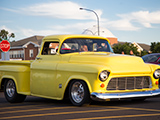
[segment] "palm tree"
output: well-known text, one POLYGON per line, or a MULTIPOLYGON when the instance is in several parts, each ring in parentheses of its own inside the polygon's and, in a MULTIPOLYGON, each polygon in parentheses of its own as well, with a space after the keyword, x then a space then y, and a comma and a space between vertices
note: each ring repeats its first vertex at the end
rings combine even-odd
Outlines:
POLYGON ((9 32, 3 29, 0 31, 0 41, 4 40, 8 40, 9 42, 10 38, 14 38, 15 36, 15 34, 13 33, 9 34, 9 32))

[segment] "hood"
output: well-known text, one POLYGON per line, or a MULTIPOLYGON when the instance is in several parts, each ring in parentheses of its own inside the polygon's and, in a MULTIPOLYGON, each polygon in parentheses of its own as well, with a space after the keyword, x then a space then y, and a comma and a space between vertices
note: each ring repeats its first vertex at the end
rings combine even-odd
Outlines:
POLYGON ((100 54, 96 53, 92 54, 86 53, 82 53, 75 55, 71 56, 69 62, 75 63, 88 64, 94 64, 99 65, 104 67, 100 69, 104 69, 108 70, 114 74, 124 74, 128 73, 133 74, 147 74, 151 73, 151 69, 150 69, 149 65, 145 64, 143 60, 139 57, 127 55, 116 54, 112 54, 108 53, 109 54, 104 53, 100 54))

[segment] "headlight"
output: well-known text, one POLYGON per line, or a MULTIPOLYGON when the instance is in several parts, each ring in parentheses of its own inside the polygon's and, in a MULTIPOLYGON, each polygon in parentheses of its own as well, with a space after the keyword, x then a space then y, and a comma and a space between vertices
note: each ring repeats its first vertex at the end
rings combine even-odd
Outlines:
POLYGON ((109 72, 105 70, 103 71, 99 74, 99 79, 103 82, 108 78, 109 74, 109 72))
POLYGON ((155 79, 156 79, 160 78, 160 69, 159 69, 155 70, 155 71, 153 75, 155 79))

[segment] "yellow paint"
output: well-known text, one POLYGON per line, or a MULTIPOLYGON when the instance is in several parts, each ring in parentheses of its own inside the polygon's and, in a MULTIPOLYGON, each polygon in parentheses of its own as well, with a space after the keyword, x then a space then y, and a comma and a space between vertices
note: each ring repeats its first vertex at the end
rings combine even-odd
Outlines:
POLYGON ((40 53, 36 56, 42 59, 39 60, 37 59, 33 61, 0 61, 0 85, 2 80, 7 78, 8 79, 13 79, 15 82, 17 88, 17 92, 21 94, 38 96, 48 98, 60 100, 63 99, 65 91, 68 85, 71 80, 81 80, 85 81, 88 86, 90 93, 95 92, 102 93, 111 92, 109 93, 118 92, 125 92, 140 91, 158 89, 158 85, 155 84, 156 79, 154 79, 153 74, 156 69, 160 69, 160 66, 151 64, 145 64, 141 58, 134 56, 120 55, 111 53, 99 52, 98 53, 94 52, 89 52, 66 54, 59 54, 59 50, 64 40, 72 38, 88 38, 108 40, 105 38, 97 36, 81 35, 59 35, 55 36, 49 36, 45 37, 42 41, 42 47, 46 41, 54 41, 59 42, 59 46, 58 53, 54 55, 41 55, 42 49, 41 47, 40 53), (106 91, 106 87, 108 84, 110 79, 116 77, 131 77, 134 76, 150 76, 152 83, 152 88, 145 89, 141 90, 137 89, 133 90, 113 91, 106 91), (110 72, 109 78, 104 82, 99 81, 99 75, 102 70, 106 70, 110 72), (102 83, 106 86, 103 88, 99 86, 102 83))

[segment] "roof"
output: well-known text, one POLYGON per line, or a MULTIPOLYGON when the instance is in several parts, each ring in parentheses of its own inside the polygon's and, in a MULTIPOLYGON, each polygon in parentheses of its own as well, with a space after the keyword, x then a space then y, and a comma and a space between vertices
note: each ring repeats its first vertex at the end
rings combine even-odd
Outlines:
POLYGON ((39 47, 39 44, 31 41, 29 41, 29 42, 25 44, 21 47, 26 48, 28 48, 26 47, 30 44, 33 44, 35 48, 36 47, 39 47))
POLYGON ((136 48, 137 46, 137 51, 140 52, 144 50, 144 48, 143 47, 139 45, 139 43, 134 42, 132 43, 136 48))
MULTIPOLYGON (((45 41, 45 40, 57 39, 60 40, 61 42, 64 41, 65 39, 70 39, 70 38, 94 38, 94 39, 106 39, 107 40, 106 38, 100 36, 96 36, 96 35, 84 35, 84 34, 65 34, 65 35, 51 35, 51 36, 46 36, 46 37, 44 37, 44 39, 43 39, 45 41)), ((109 40, 108 41, 109 41, 109 40)))
POLYGON ((11 42, 11 47, 21 47, 27 43, 30 42, 32 42, 38 45, 40 45, 42 41, 42 39, 45 37, 43 36, 34 36, 27 38, 17 41, 15 41, 11 42))
POLYGON ((146 44, 138 43, 140 47, 141 46, 145 51, 150 51, 150 46, 146 44))

